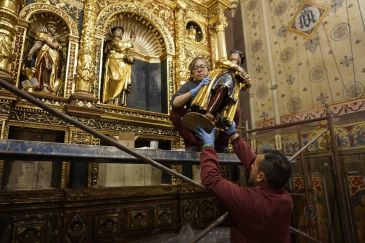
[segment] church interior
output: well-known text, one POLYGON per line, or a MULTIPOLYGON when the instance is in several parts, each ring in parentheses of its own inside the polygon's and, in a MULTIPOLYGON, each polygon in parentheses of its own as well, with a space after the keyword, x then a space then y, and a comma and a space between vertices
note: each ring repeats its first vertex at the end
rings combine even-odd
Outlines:
MULTIPOLYGON (((294 203, 291 219, 291 242, 365 243, 365 64, 365 1, 360 0, 0 0, 0 242, 228 242, 230 221, 225 219, 196 241, 190 239, 214 224, 226 211, 215 197, 200 184, 199 152, 189 151, 170 120, 171 98, 190 77, 189 64, 197 55, 206 58, 214 70, 218 60, 226 60, 232 50, 240 50, 245 55, 241 65, 250 78, 250 88, 240 91, 236 102, 239 112, 238 130, 257 154, 269 150, 279 150, 289 158, 292 164, 292 174, 286 187, 294 203)), ((219 154, 221 171, 224 177, 239 185, 246 185, 246 174, 230 145, 227 152, 219 154)))

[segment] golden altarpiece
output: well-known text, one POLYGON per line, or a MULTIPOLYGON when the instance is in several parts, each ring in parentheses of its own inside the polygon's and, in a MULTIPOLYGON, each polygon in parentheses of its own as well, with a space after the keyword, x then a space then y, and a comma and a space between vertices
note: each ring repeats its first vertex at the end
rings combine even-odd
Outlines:
MULTIPOLYGON (((171 96, 186 79, 188 73, 186 69, 190 60, 197 55, 203 55, 210 58, 211 62, 226 55, 224 30, 226 26, 225 12, 235 5, 237 1, 219 0, 200 1, 190 0, 127 0, 123 1, 109 0, 35 0, 31 1, 1 0, 0 5, 0 69, 3 75, 10 75, 15 81, 14 85, 29 92, 47 104, 60 110, 102 133, 132 146, 141 147, 157 143, 160 149, 172 150, 184 147, 176 132, 172 127, 168 117, 171 96), (129 83, 109 100, 102 99, 110 88, 107 80, 117 80, 109 65, 114 65, 111 58, 118 56, 118 45, 113 42, 118 34, 120 43, 133 42, 133 48, 127 48, 124 54, 130 62, 122 64, 130 71, 129 83)), ((20 208, 14 207, 1 212, 8 223, 3 232, 1 241, 22 242, 26 239, 31 239, 35 242, 107 242, 113 239, 122 240, 157 231, 173 231, 187 221, 197 227, 204 227, 220 215, 220 209, 212 198, 172 178, 169 185, 162 185, 162 172, 147 165, 89 163, 71 163, 67 161, 10 161, 2 160, 0 164, 1 203, 5 205, 14 202, 24 205, 20 208)), ((81 145, 103 145, 99 140, 0 88, 0 119, 2 139, 16 139, 81 145)), ((181 171, 181 166, 171 165, 173 169, 181 171)))

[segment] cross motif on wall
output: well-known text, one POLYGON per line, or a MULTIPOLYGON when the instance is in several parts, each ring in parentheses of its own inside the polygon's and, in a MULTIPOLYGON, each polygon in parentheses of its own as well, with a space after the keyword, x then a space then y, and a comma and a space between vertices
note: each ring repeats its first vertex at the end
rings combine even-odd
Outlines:
POLYGON ((336 12, 338 8, 341 8, 343 4, 344 0, 333 0, 333 3, 331 5, 331 10, 334 12, 336 12))
POLYGON ((278 31, 277 35, 281 37, 286 37, 286 36, 288 32, 288 27, 286 26, 282 26, 278 31))
POLYGON ((351 56, 347 56, 345 55, 341 60, 340 62, 341 66, 349 67, 353 62, 353 57, 351 56))
POLYGON ((329 97, 321 92, 320 95, 321 96, 318 96, 316 100, 318 101, 323 105, 327 104, 327 101, 329 97))
POLYGON ((265 121, 269 115, 269 114, 264 111, 263 111, 261 115, 260 114, 260 118, 261 118, 265 121))
POLYGON ((295 77, 290 74, 287 79, 288 80, 286 80, 289 85, 292 85, 296 79, 296 77, 295 77))
POLYGON ((254 21, 251 27, 255 29, 256 29, 256 28, 258 24, 258 22, 254 21))
POLYGON ((263 66, 261 66, 260 64, 256 67, 256 71, 259 73, 261 73, 262 69, 263 71, 263 66))

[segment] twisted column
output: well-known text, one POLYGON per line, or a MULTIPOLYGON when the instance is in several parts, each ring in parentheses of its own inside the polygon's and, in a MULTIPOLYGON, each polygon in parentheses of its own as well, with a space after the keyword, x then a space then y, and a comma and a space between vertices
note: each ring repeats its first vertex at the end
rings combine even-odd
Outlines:
POLYGON ((96 0, 85 0, 84 7, 82 30, 78 60, 77 68, 76 73, 77 73, 76 82, 75 93, 83 93, 92 96, 91 92, 91 88, 96 79, 95 75, 96 59, 96 41, 95 34, 97 14, 98 8, 96 0))
POLYGON ((181 82, 185 80, 185 57, 186 59, 185 50, 185 23, 184 18, 186 11, 186 4, 180 1, 177 1, 175 11, 175 29, 176 51, 176 61, 175 84, 175 88, 174 92, 176 92, 181 83, 181 82))
POLYGON ((216 25, 217 38, 218 50, 218 59, 226 59, 227 57, 226 42, 225 33, 225 29, 228 25, 226 18, 224 14, 225 8, 226 10, 225 6, 221 5, 220 7, 219 5, 218 16, 218 21, 216 25))

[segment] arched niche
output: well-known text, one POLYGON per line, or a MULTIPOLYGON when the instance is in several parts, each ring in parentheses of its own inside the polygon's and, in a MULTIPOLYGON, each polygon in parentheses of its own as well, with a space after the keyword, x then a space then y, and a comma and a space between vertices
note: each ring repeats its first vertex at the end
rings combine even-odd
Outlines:
POLYGON ((154 16, 150 15, 147 11, 142 8, 138 8, 130 4, 116 4, 107 7, 100 12, 97 21, 97 51, 99 52, 97 76, 99 77, 99 82, 95 85, 94 90, 95 96, 102 97, 103 91, 103 80, 105 55, 104 50, 104 46, 110 35, 110 29, 115 26, 122 26, 124 30, 123 39, 128 39, 131 32, 135 33, 136 39, 132 53, 135 56, 136 60, 132 67, 132 78, 131 93, 128 95, 126 107, 148 111, 164 113, 168 113, 168 103, 173 91, 173 56, 175 52, 173 40, 172 36, 163 22, 154 16))
POLYGON ((194 42, 202 42, 204 38, 203 30, 201 26, 196 22, 191 20, 189 20, 186 24, 185 28, 186 30, 186 35, 188 39, 194 42))
POLYGON ((17 33, 15 43, 17 43, 14 52, 14 63, 11 70, 17 78, 17 85, 19 85, 20 78, 23 61, 26 58, 27 52, 26 48, 29 48, 27 42, 31 36, 26 36, 40 28, 44 28, 39 25, 33 23, 33 18, 43 18, 40 16, 52 16, 53 19, 58 19, 67 30, 67 33, 63 33, 61 37, 62 41, 65 45, 64 50, 62 70, 63 74, 62 78, 63 84, 61 95, 64 97, 68 97, 72 94, 73 90, 74 75, 76 70, 76 55, 78 47, 79 33, 78 26, 68 13, 61 9, 49 4, 39 3, 34 3, 28 5, 21 10, 19 14, 20 23, 17 27, 17 33))
MULTIPOLYGON (((30 89, 27 89, 25 84, 30 84, 28 75, 25 75, 35 68, 35 64, 38 56, 37 52, 33 54, 31 59, 28 58, 28 54, 35 45, 36 44, 37 36, 47 33, 48 38, 53 38, 53 42, 56 42, 62 46, 61 50, 56 51, 58 57, 58 61, 54 63, 50 61, 50 65, 56 67, 56 74, 59 80, 61 80, 56 93, 53 95, 64 96, 64 87, 66 78, 66 65, 68 50, 68 37, 70 30, 64 21, 59 16, 49 12, 39 12, 32 15, 29 19, 30 24, 27 32, 23 48, 23 52, 24 54, 21 60, 22 65, 19 82, 19 88, 22 88, 28 91, 35 89, 35 92, 42 92, 47 94, 51 94, 50 91, 43 91, 37 86, 40 86, 41 80, 37 80, 39 84, 30 89), (49 26, 53 26, 55 33, 51 35, 48 32, 49 26)), ((43 47, 41 47, 39 51, 40 53, 43 47)), ((52 60, 48 58, 47 60, 52 60)))
POLYGON ((61 18, 62 18, 69 28, 70 30, 70 35, 75 36, 79 36, 78 26, 77 25, 69 14, 63 10, 52 5, 40 3, 36 3, 28 5, 21 10, 19 14, 19 18, 24 20, 29 21, 32 15, 39 13, 52 13, 59 16, 61 18))

